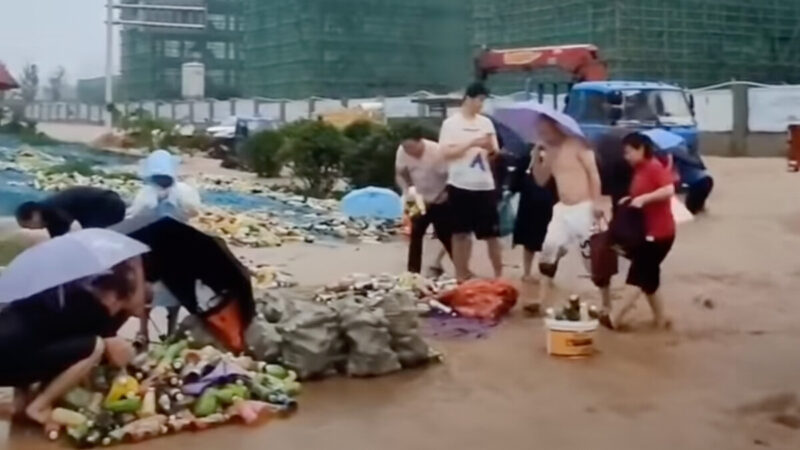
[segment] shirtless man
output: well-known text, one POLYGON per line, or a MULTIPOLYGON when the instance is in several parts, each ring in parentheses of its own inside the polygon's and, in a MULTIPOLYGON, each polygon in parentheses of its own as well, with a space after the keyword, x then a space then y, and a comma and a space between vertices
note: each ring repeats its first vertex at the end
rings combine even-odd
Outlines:
MULTIPOLYGON (((544 115, 537 122, 537 133, 543 148, 539 153, 537 162, 533 168, 533 176, 538 184, 544 186, 554 177, 556 182, 559 199, 553 210, 553 217, 548 227, 540 258, 540 271, 542 275, 539 303, 530 306, 532 310, 548 304, 559 260, 566 254, 568 247, 572 244, 578 244, 588 269, 590 267, 589 242, 594 224, 605 215, 601 203, 601 183, 594 153, 583 139, 565 133, 554 120, 544 115)), ((601 290, 604 309, 610 309, 609 283, 604 280, 595 282, 601 290)))

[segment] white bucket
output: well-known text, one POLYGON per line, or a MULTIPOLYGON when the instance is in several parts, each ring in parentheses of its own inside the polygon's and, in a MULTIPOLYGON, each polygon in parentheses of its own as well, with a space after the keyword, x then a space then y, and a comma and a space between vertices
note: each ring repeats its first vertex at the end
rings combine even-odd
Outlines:
POLYGON ((545 320, 546 332, 546 341, 548 354, 555 356, 574 357, 587 357, 595 354, 594 336, 599 325, 598 320, 582 321, 562 321, 549 318, 545 320))

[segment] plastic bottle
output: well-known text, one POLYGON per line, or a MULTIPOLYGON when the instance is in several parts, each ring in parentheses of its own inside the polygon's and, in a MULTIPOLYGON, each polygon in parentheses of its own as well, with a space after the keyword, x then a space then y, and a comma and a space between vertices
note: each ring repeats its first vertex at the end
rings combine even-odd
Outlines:
POLYGON ((63 408, 55 408, 51 414, 51 421, 59 425, 70 427, 79 427, 85 424, 88 420, 86 416, 75 411, 63 408))

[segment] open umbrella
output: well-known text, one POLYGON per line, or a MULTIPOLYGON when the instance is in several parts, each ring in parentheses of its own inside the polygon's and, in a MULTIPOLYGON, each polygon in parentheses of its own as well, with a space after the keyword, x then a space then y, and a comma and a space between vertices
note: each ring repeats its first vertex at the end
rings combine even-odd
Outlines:
POLYGON ((147 245, 116 232, 104 229, 85 229, 49 240, 28 249, 16 257, 2 273, 0 277, 0 303, 6 303, 25 298, 64 284, 104 272, 127 259, 147 253, 150 249, 147 245))
POLYGON ((536 129, 537 122, 543 117, 547 117, 555 121, 559 128, 567 135, 577 137, 583 139, 587 139, 577 122, 570 116, 547 105, 533 101, 527 101, 518 103, 496 110, 494 114, 494 118, 510 128, 529 143, 533 143, 537 142, 536 129))
POLYGON ((189 312, 199 317, 219 335, 231 349, 241 350, 243 333, 255 315, 255 305, 249 272, 232 253, 222 239, 204 233, 170 217, 160 217, 153 214, 140 216, 122 222, 111 228, 148 245, 152 250, 144 259, 145 274, 149 281, 161 281, 189 312), (197 299, 197 289, 198 281, 209 288, 216 294, 209 305, 197 299))
POLYGON ((667 150, 686 145, 685 139, 679 135, 659 128, 654 128, 640 133, 646 136, 658 147, 662 150, 667 150))
POLYGON ((397 193, 389 189, 374 187, 367 187, 365 188, 352 191, 343 198, 341 204, 341 209, 344 214, 353 218, 368 218, 377 219, 396 220, 401 218, 403 213, 403 207, 401 198, 397 193))
POLYGON ((0 91, 15 89, 20 87, 19 85, 7 70, 4 65, 0 64, 0 91))

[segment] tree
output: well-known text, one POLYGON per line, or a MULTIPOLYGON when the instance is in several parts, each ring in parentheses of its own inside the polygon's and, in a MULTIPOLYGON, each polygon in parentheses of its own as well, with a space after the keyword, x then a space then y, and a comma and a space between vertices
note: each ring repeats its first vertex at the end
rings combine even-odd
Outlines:
POLYGON ((271 130, 265 130, 254 135, 244 143, 243 152, 245 156, 247 165, 260 176, 265 177, 275 177, 279 175, 283 166, 282 156, 281 152, 284 146, 285 140, 284 134, 279 131, 271 130))
POLYGON ((329 196, 342 174, 343 158, 349 142, 339 130, 332 125, 321 121, 303 121, 284 127, 283 133, 288 141, 284 148, 286 160, 292 163, 295 176, 302 180, 305 194, 310 196, 323 197, 329 196))
POLYGON ((38 66, 35 64, 26 64, 20 77, 19 76, 19 81, 22 99, 26 103, 31 103, 35 100, 39 90, 39 79, 38 66))
POLYGON ((63 66, 59 66, 51 75, 48 80, 49 86, 47 90, 49 95, 50 99, 54 101, 59 101, 63 98, 64 82, 66 71, 63 66))

